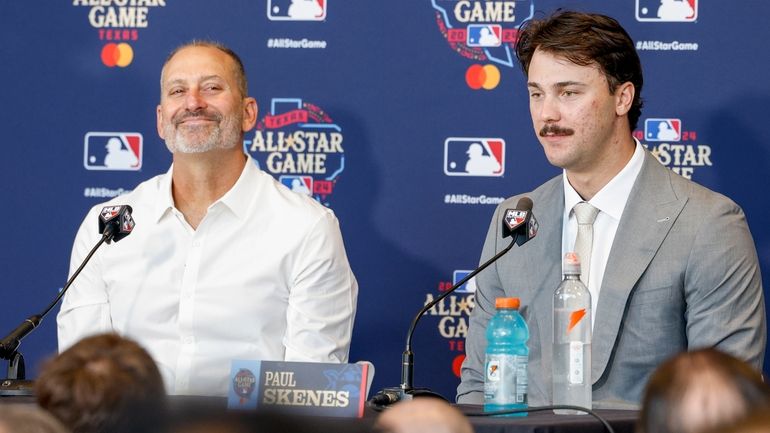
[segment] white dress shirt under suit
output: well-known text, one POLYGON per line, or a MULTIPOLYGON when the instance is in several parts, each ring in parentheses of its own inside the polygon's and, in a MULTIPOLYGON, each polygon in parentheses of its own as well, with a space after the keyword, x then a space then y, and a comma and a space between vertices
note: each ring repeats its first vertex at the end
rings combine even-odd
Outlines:
MULTIPOLYGON (((637 140, 634 153, 625 167, 587 202, 600 210, 593 225, 593 242, 590 263, 590 278, 587 287, 591 295, 592 325, 595 319, 601 286, 606 267, 619 223, 634 184, 641 170, 644 160, 644 149, 637 140)), ((583 200, 570 184, 565 171, 563 177, 565 202, 562 232, 562 258, 568 251, 573 251, 577 235, 577 221, 573 209, 575 205, 583 200)), ((586 259, 581 257, 581 262, 586 259)))

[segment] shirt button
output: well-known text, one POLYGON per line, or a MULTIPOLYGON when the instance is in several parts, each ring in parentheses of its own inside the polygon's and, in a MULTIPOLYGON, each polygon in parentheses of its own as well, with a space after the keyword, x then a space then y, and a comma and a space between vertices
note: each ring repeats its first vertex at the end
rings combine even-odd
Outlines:
POLYGON ((197 241, 194 241, 192 245, 195 247, 199 247, 201 244, 201 242, 196 240, 197 241))
POLYGON ((194 340, 192 336, 187 336, 183 338, 183 343, 187 345, 193 344, 193 340, 194 340))

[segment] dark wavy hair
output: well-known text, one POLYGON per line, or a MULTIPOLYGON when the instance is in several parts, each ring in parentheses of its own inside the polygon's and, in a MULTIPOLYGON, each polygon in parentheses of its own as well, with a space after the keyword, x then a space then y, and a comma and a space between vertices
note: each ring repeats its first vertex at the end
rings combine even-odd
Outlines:
POLYGON ((519 30, 516 50, 519 62, 526 76, 534 52, 539 49, 544 52, 562 57, 577 65, 585 66, 597 64, 607 79, 610 92, 614 93, 619 85, 629 81, 635 86, 635 95, 627 117, 632 130, 636 128, 643 104, 641 97, 643 82, 641 63, 633 42, 628 34, 615 19, 605 15, 559 10, 548 18, 540 20, 535 19, 525 22, 519 30))
POLYGON ((712 348, 708 348, 680 354, 663 363, 652 375, 646 387, 636 433, 690 433, 722 428, 745 417, 753 410, 770 407, 770 387, 764 383, 761 374, 746 363, 732 356, 712 348))
POLYGON ((47 410, 75 433, 108 433, 153 432, 162 429, 166 416, 166 395, 161 375, 151 356, 136 342, 114 334, 103 334, 85 338, 45 363, 35 384, 35 392, 39 406, 47 410))

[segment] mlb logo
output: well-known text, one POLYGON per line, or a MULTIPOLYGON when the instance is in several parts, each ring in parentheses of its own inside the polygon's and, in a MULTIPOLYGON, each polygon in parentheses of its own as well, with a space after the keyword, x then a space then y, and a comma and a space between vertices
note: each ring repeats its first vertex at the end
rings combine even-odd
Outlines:
POLYGON ((141 170, 143 153, 143 138, 140 133, 126 132, 90 132, 85 135, 84 144, 84 167, 88 170, 135 171, 141 170))
POLYGON ((107 221, 111 220, 112 219, 116 216, 117 216, 119 212, 121 207, 119 206, 110 206, 112 207, 107 207, 103 208, 101 212, 101 216, 102 220, 107 221))
MULTIPOLYGON (((477 288, 475 276, 468 281, 457 289, 455 293, 475 293, 477 288)), ((455 270, 453 273, 453 285, 460 281, 472 272, 468 270, 455 270)))
POLYGON ((527 215, 526 211, 514 209, 508 209, 505 216, 505 222, 509 229, 512 229, 521 224, 525 221, 527 215))
POLYGON ((267 16, 269 20, 278 21, 323 21, 326 17, 328 0, 268 0, 267 5, 267 16))
POLYGON ((674 141, 680 141, 681 137, 681 119, 665 118, 652 118, 645 120, 644 133, 645 140, 648 141, 658 142, 663 141, 669 142, 674 141))
POLYGON ((281 183, 292 191, 309 196, 312 196, 313 186, 313 179, 311 176, 283 175, 278 179, 281 183))
POLYGON ((636 20, 643 22, 692 22, 696 21, 698 13, 698 0, 636 0, 636 20))
POLYGON ((502 28, 500 25, 480 24, 469 24, 467 28, 466 44, 470 47, 497 47, 501 45, 502 41, 502 28))
POLYGON ((504 175, 505 165, 505 141, 500 138, 478 138, 450 137, 445 140, 444 159, 444 173, 449 176, 468 176, 491 177, 500 177, 504 175))

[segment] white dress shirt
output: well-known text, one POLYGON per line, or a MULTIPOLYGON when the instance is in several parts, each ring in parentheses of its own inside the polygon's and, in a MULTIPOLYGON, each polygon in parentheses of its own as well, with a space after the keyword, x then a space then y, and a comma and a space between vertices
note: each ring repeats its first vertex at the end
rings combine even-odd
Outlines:
MULTIPOLYGON (((597 208, 599 212, 593 226, 593 239, 589 273, 590 277, 588 287, 592 299, 591 312, 592 325, 595 317, 602 282, 606 266, 617 229, 632 188, 643 164, 644 158, 644 149, 637 140, 635 150, 627 165, 587 202, 597 208)), ((577 220, 572 210, 575 205, 583 200, 569 182, 565 171, 563 175, 563 179, 565 202, 562 235, 562 258, 566 253, 574 250, 577 233, 577 220)))
POLYGON ((172 170, 142 183, 132 192, 91 208, 75 239, 70 268, 71 274, 99 239, 98 214, 105 204, 131 204, 136 225, 132 234, 117 243, 102 246, 66 294, 58 318, 59 350, 63 350, 85 336, 112 330, 140 342, 157 362, 169 394, 206 395, 227 395, 231 359, 308 361, 347 363, 358 288, 346 256, 338 222, 332 211, 306 196, 291 191, 257 168, 249 156, 243 171, 233 188, 211 206, 195 231, 174 206, 171 191, 172 170))

